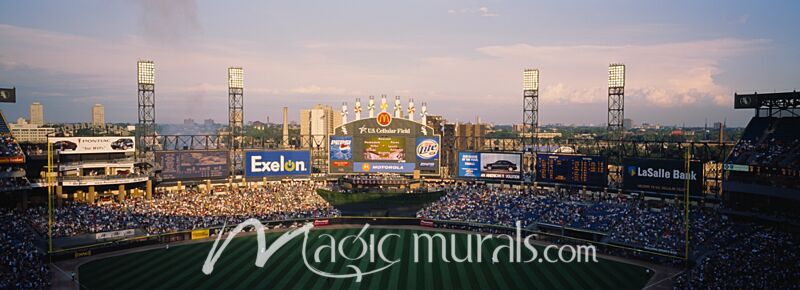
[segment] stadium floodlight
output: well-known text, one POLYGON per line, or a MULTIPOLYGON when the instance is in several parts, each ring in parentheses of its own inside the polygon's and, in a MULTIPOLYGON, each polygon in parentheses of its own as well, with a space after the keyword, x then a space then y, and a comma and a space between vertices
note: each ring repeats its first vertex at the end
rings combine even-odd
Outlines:
POLYGON ((625 64, 610 64, 608 71, 608 88, 621 88, 625 86, 625 64))
POLYGON ((539 86, 539 70, 537 69, 525 69, 523 75, 523 89, 526 91, 534 90, 538 90, 539 86))
POLYGON ((242 67, 229 67, 228 70, 228 74, 229 88, 243 88, 243 71, 242 67))
POLYGON ((154 61, 138 61, 137 69, 138 83, 143 84, 154 84, 154 61))

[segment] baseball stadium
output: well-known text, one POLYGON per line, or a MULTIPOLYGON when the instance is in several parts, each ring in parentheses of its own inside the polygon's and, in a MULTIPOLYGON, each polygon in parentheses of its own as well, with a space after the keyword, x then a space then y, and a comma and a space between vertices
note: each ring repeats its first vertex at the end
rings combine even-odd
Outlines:
MULTIPOLYGON (((492 94, 480 103, 493 113, 515 116, 511 125, 459 121, 461 105, 433 90, 411 96, 389 87, 383 92, 345 91, 315 86, 311 93, 338 92, 313 107, 290 113, 281 100, 264 96, 298 90, 256 88, 245 91, 245 66, 218 69, 217 83, 196 85, 197 105, 225 106, 226 122, 184 120, 184 124, 169 124, 170 114, 192 114, 191 118, 211 118, 209 113, 191 108, 180 112, 169 109, 176 101, 169 96, 188 90, 171 84, 180 63, 165 61, 156 91, 156 60, 163 46, 134 46, 141 60, 109 64, 109 71, 125 70, 128 91, 107 94, 125 96, 125 102, 108 102, 139 118, 134 122, 113 124, 103 121, 103 105, 92 106, 93 123, 43 122, 41 102, 30 104, 29 119, 7 120, 21 116, 16 102, 28 102, 38 91, 23 81, 18 88, 0 73, 0 250, 0 289, 795 289, 800 287, 800 227, 796 210, 800 204, 800 94, 796 90, 724 92, 725 114, 745 116, 743 128, 726 127, 727 118, 711 127, 632 125, 626 116, 648 114, 644 106, 625 107, 625 98, 642 98, 643 90, 626 82, 647 73, 638 58, 627 64, 605 59, 592 78, 606 85, 586 92, 601 92, 602 126, 550 124, 548 110, 558 110, 554 88, 572 80, 543 78, 553 66, 521 65, 509 80, 505 74, 490 77, 521 85, 513 97, 518 106, 495 105, 492 94), (245 95, 259 104, 252 108, 283 107, 282 122, 245 121, 245 95)), ((449 17, 499 18, 489 8, 445 10, 449 17)), ((500 62, 503 49, 483 48, 476 50, 493 56, 473 63, 500 62)), ((304 44, 304 50, 344 49, 331 44, 304 44)), ((590 102, 569 109, 576 118, 588 118, 578 107, 598 106, 590 102)), ((189 54, 186 59, 215 62, 219 59, 189 54)), ((253 67, 252 79, 259 80, 266 68, 253 67)), ((0 37, 8 35, 13 26, 0 23, 0 37)), ((0 43, 0 70, 7 63, 0 43)), ((431 61, 452 66, 452 59, 431 61)), ((376 44, 367 49, 393 50, 376 44)), ((379 77, 358 75, 366 82, 379 77)))

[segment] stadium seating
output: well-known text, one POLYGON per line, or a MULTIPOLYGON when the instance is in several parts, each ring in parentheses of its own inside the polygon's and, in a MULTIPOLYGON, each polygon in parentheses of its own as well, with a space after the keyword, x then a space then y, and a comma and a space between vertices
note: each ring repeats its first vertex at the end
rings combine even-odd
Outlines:
POLYGON ((751 119, 740 140, 734 148, 727 159, 726 163, 781 168, 800 169, 800 130, 800 118, 796 117, 788 118, 755 118, 751 119))
POLYGON ((12 134, 11 133, 10 128, 7 122, 5 117, 2 112, 1 110, 0 113, 0 135, 12 134))

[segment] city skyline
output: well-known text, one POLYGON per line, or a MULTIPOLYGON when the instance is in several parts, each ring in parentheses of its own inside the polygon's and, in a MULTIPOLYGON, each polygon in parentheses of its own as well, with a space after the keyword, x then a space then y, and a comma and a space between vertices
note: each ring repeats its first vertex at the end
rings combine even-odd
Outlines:
POLYGON ((244 107, 245 121, 279 120, 284 105, 290 108, 289 121, 299 121, 297 112, 317 104, 334 106, 384 94, 428 102, 430 115, 442 115, 450 121, 470 121, 480 116, 486 123, 505 124, 522 122, 522 71, 528 67, 541 70, 540 124, 600 124, 606 122, 606 72, 608 63, 619 62, 627 64, 625 117, 644 123, 701 125, 727 119, 729 126, 744 126, 753 111, 732 109, 733 93, 791 91, 800 81, 792 69, 799 64, 800 45, 791 28, 800 25, 792 14, 800 5, 787 1, 770 1, 771 6, 737 0, 722 8, 709 4, 686 1, 656 4, 631 2, 569 4, 490 1, 486 2, 409 2, 400 4, 284 3, 223 4, 188 1, 101 2, 81 1, 76 3, 20 2, 2 4, 13 13, 0 22, 0 87, 17 86, 17 103, 0 107, 10 120, 25 116, 31 103, 42 102, 46 122, 78 122, 85 119, 85 108, 103 102, 108 122, 136 122, 135 62, 143 58, 156 62, 156 123, 180 123, 184 118, 226 120, 226 67, 242 66, 245 72, 244 107), (78 16, 86 21, 70 21, 78 16))

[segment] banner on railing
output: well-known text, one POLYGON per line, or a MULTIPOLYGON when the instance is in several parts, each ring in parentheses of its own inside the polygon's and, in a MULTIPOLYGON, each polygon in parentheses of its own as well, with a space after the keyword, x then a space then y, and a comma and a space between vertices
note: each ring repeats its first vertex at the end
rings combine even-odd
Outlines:
POLYGON ((134 236, 136 230, 132 229, 127 229, 129 230, 125 230, 106 232, 96 233, 94 237, 98 240, 116 239, 119 239, 127 237, 134 236))
POLYGON ((330 225, 330 220, 328 219, 323 219, 321 220, 314 220, 314 226, 325 226, 330 225))
POLYGON ((191 233, 191 239, 193 240, 202 239, 210 237, 210 233, 209 229, 205 229, 203 230, 193 230, 191 233))

